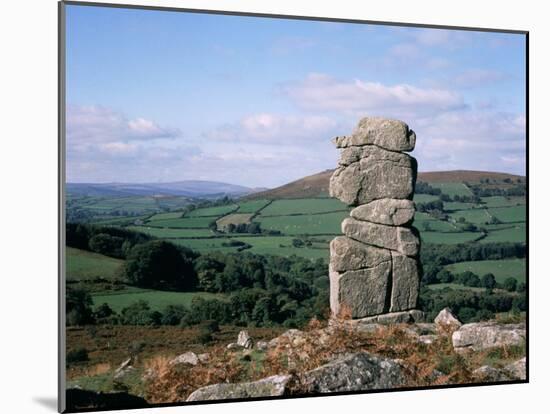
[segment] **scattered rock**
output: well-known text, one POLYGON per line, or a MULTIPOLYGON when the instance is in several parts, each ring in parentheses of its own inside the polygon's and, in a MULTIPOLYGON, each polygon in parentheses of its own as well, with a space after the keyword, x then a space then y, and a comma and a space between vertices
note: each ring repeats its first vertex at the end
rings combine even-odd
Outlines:
POLYGON ((372 355, 365 352, 341 357, 327 364, 313 370, 304 373, 299 376, 299 384, 300 392, 309 393, 326 393, 348 391, 355 391, 379 389, 388 389, 403 386, 406 381, 402 370, 398 363, 392 360, 372 355))
POLYGON ((176 357, 170 361, 169 360, 169 365, 187 364, 190 365, 194 366, 198 364, 199 362, 199 357, 193 352, 186 352, 176 357))
POLYGON ((247 349, 251 349, 253 346, 253 340, 250 336, 247 330, 241 330, 238 335, 237 344, 247 349))
POLYGON ((431 345, 437 338, 437 335, 429 334, 427 335, 421 335, 417 337, 418 341, 427 345, 431 345))
POLYGON ((207 353, 202 353, 197 355, 199 361, 204 364, 209 362, 210 358, 210 355, 207 353))
POLYGON ((357 207, 352 210, 350 214, 355 220, 366 221, 379 224, 398 226, 411 223, 414 217, 415 212, 414 201, 403 199, 388 199, 379 199, 357 207))
POLYGON ((121 380, 123 378, 127 375, 133 372, 135 369, 131 364, 132 360, 131 356, 121 364, 115 371, 113 378, 117 380, 121 380))
POLYGON ((291 378, 289 375, 275 375, 258 381, 243 383, 224 383, 211 385, 197 389, 185 401, 223 400, 230 399, 252 398, 265 397, 272 397, 284 395, 287 385, 291 378))
POLYGON ((460 328, 462 324, 453 314, 450 308, 446 307, 447 308, 442 309, 436 317, 434 321, 439 330, 450 330, 454 331, 460 328))
POLYGON ((485 365, 478 368, 472 372, 472 375, 476 380, 484 382, 495 382, 506 381, 510 380, 510 379, 503 370, 499 369, 486 365, 485 365))
POLYGON ((257 350, 264 351, 268 349, 269 345, 267 341, 257 341, 255 345, 255 347, 257 350))
POLYGON ((504 370, 508 376, 512 379, 517 380, 527 380, 526 361, 526 357, 523 358, 515 362, 504 367, 504 370))
POLYGON ((493 321, 486 322, 472 323, 463 325, 453 333, 452 338, 453 346, 456 352, 473 351, 479 351, 485 349, 496 347, 511 346, 519 346, 524 344, 526 336, 525 324, 503 324, 493 321))

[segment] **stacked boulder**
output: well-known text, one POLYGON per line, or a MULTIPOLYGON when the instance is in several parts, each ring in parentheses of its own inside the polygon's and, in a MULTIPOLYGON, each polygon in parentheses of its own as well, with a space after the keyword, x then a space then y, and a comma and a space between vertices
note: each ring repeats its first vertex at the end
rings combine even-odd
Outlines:
POLYGON ((330 302, 333 315, 338 316, 345 312, 354 319, 372 317, 378 315, 394 314, 399 322, 418 318, 419 312, 414 310, 417 306, 420 277, 420 267, 419 258, 420 242, 417 230, 411 226, 415 211, 413 200, 417 171, 417 161, 403 151, 413 151, 417 135, 404 123, 397 120, 368 117, 361 119, 351 136, 337 137, 333 141, 341 151, 338 167, 330 178, 330 195, 355 208, 342 223, 343 236, 332 239, 330 246, 330 302))

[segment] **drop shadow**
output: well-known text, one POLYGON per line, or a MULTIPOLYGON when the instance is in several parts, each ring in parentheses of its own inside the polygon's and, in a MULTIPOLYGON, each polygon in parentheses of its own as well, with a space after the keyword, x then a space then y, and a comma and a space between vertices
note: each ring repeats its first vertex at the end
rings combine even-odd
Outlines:
POLYGON ((33 397, 33 401, 48 409, 52 410, 53 412, 57 412, 58 407, 57 406, 57 398, 53 397, 33 397))

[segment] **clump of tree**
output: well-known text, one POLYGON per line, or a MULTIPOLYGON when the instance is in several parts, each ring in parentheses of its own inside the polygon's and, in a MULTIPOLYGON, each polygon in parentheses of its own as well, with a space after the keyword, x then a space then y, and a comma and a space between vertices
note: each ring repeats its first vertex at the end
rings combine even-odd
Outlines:
POLYGON ((118 227, 100 226, 78 223, 67 223, 66 228, 66 242, 67 246, 98 253, 117 258, 126 258, 133 246, 152 240, 152 237, 142 233, 118 227))
POLYGON ((419 181, 417 181, 415 187, 415 193, 420 194, 439 195, 442 193, 441 189, 433 187, 429 184, 425 182, 419 181))
POLYGON ((197 279, 193 264, 194 254, 191 250, 177 246, 171 243, 160 240, 154 240, 134 246, 131 250, 126 260, 123 273, 129 284, 145 288, 163 289, 167 289, 187 291, 194 290, 197 283, 197 279))

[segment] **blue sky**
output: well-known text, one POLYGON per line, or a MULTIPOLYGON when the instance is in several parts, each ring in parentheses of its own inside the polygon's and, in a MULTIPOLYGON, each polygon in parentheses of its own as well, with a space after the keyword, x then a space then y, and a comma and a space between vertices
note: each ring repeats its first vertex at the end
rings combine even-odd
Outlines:
POLYGON ((361 117, 371 115, 402 119, 417 133, 417 147, 412 154, 418 159, 420 171, 463 169, 486 170, 525 174, 525 39, 524 35, 386 26, 108 8, 71 5, 67 9, 67 180, 72 182, 155 182, 200 179, 260 187, 273 187, 336 166, 338 152, 329 141, 336 135, 348 135, 361 117))

